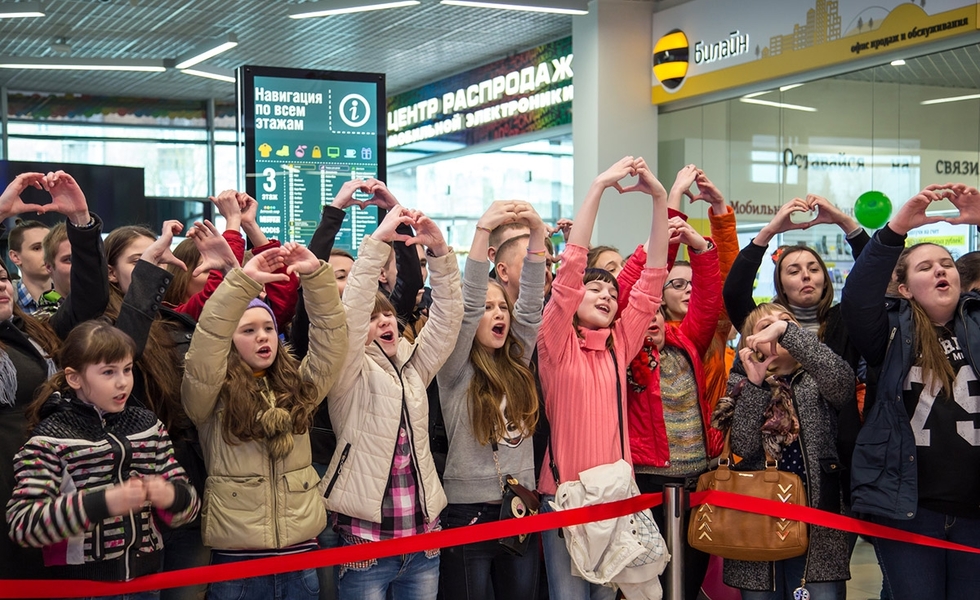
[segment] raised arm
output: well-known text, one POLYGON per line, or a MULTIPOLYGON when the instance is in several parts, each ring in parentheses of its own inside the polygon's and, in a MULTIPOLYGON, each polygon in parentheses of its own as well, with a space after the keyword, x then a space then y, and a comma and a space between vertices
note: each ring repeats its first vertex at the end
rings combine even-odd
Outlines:
MULTIPOLYGON (((234 264, 227 263, 210 270, 204 288, 173 308, 177 312, 184 313, 197 320, 205 302, 209 299, 220 284, 225 274, 233 268, 241 265, 244 252, 244 241, 240 233, 242 217, 241 207, 238 201, 238 192, 234 190, 225 190, 218 195, 209 198, 220 214, 226 221, 226 230, 221 236, 229 246, 235 259, 234 264)), ((195 264, 188 267, 194 268, 195 264)))
MULTIPOLYGON (((696 181, 700 193, 694 199, 702 199, 710 203, 709 220, 712 240, 717 248, 720 277, 722 286, 727 279, 739 251, 735 214, 719 190, 701 170, 696 181)), ((731 322, 722 300, 718 324, 716 330, 716 335, 722 344, 727 340, 731 326, 731 322)), ((719 289, 719 299, 722 291, 719 289)))
POLYGON ((888 316, 883 299, 894 268, 904 248, 908 231, 923 225, 943 221, 941 216, 927 216, 925 211, 933 201, 942 200, 941 196, 929 186, 903 205, 896 214, 882 229, 878 231, 856 261, 844 285, 841 302, 841 312, 849 333, 850 340, 871 367, 883 363, 890 336, 888 316))
MULTIPOLYGON (((413 319, 417 296, 424 284, 421 274, 421 265, 416 249, 405 244, 402 238, 411 237, 414 233, 410 223, 400 223, 396 230, 398 236, 392 242, 395 257, 397 274, 389 299, 396 310, 400 331, 404 322, 408 323, 413 319)), ((366 184, 373 195, 369 202, 389 211, 400 204, 384 183, 376 179, 367 179, 366 184)))
POLYGON ((568 234, 566 250, 562 257, 562 264, 553 281, 551 299, 545 308, 538 339, 538 347, 541 358, 552 364, 561 361, 569 338, 575 335, 572 318, 575 314, 584 295, 583 276, 586 264, 586 258, 601 197, 607 188, 614 187, 618 190, 622 189, 618 182, 624 178, 635 174, 632 155, 618 161, 594 180, 590 187, 568 234))
MULTIPOLYGON (((341 228, 346 215, 345 208, 355 202, 352 194, 364 184, 363 179, 347 180, 341 187, 331 204, 324 206, 319 224, 310 240, 308 247, 311 252, 321 260, 328 261, 337 235, 341 228)), ((292 352, 297 358, 301 359, 306 356, 309 345, 309 317, 306 310, 304 293, 301 287, 298 294, 295 313, 290 331, 290 344, 292 352)))
POLYGON ((334 423, 342 423, 345 419, 341 418, 347 407, 340 406, 337 402, 356 382, 362 371, 365 348, 369 335, 370 322, 378 289, 377 278, 391 251, 389 243, 394 237, 397 225, 403 221, 410 223, 413 219, 406 208, 399 206, 391 210, 373 233, 362 240, 357 259, 350 271, 342 300, 346 311, 348 343, 348 351, 338 379, 332 388, 330 410, 331 418, 334 423))
POLYGON ((626 356, 632 358, 641 348, 647 327, 662 303, 662 290, 667 271, 668 248, 670 236, 668 226, 667 192, 650 170, 642 158, 637 158, 634 163, 634 169, 639 181, 636 184, 623 190, 644 192, 651 196, 653 203, 651 226, 646 260, 643 272, 631 292, 630 304, 622 311, 619 328, 624 337, 622 346, 626 356))
POLYGON ((120 329, 132 337, 136 345, 137 357, 141 356, 148 340, 151 326, 157 316, 166 291, 173 279, 173 275, 164 267, 168 264, 180 269, 186 269, 184 263, 175 257, 171 251, 173 236, 180 233, 184 225, 178 220, 169 220, 164 222, 160 236, 146 248, 140 259, 134 267, 131 283, 123 299, 115 324, 120 329))
POLYGON ((181 390, 182 402, 185 412, 195 425, 200 425, 208 419, 215 409, 219 392, 225 381, 228 353, 232 343, 232 337, 249 302, 260 294, 263 284, 287 277, 275 272, 285 264, 280 250, 258 254, 243 267, 234 269, 224 280, 203 310, 185 359, 185 369, 181 390))
POLYGON ((310 350, 300 364, 300 374, 317 385, 319 399, 325 397, 340 374, 341 365, 347 353, 348 343, 346 317, 340 298, 332 268, 327 262, 319 260, 311 251, 295 243, 287 243, 283 248, 282 253, 289 275, 299 274, 308 297, 311 323, 310 350))
POLYGON ((514 307, 514 318, 511 325, 511 330, 524 347, 523 363, 529 364, 537 339, 538 331, 541 325, 544 300, 545 273, 547 254, 545 242, 548 230, 542 219, 528 202, 519 202, 518 207, 518 214, 521 221, 527 224, 530 231, 528 247, 521 274, 518 297, 514 307))
POLYGON ((791 215, 798 212, 808 212, 812 209, 804 200, 796 198, 784 204, 770 222, 739 253, 732 265, 729 275, 725 280, 723 288, 724 306, 732 323, 740 332, 746 317, 756 306, 753 296, 753 288, 756 276, 764 258, 770 242, 776 235, 792 230, 806 228, 806 223, 796 224, 791 221, 791 215))
POLYGON ((432 300, 426 325, 418 335, 415 342, 416 348, 410 360, 423 381, 428 385, 453 351, 455 341, 458 337, 463 316, 463 305, 458 264, 455 254, 447 245, 440 230, 430 218, 417 211, 412 215, 416 235, 405 241, 408 246, 419 244, 425 245, 432 288, 432 300))
POLYGON ((718 265, 718 249, 685 222, 678 230, 682 243, 686 244, 691 251, 690 256, 692 272, 692 287, 688 311, 679 326, 684 336, 693 341, 700 355, 704 355, 710 345, 716 331, 723 304, 721 297, 721 280, 718 265))
POLYGON ((51 194, 52 202, 38 212, 57 212, 67 217, 66 229, 71 246, 72 267, 70 276, 71 292, 48 322, 59 336, 64 338, 76 324, 102 315, 108 303, 109 295, 108 270, 101 235, 103 222, 96 216, 89 213, 85 195, 71 176, 62 170, 43 177, 43 186, 51 194))
MULTIPOLYGON (((185 302, 175 306, 174 310, 188 315, 195 319, 199 318, 205 304, 213 294, 227 273, 241 265, 240 260, 229 241, 229 237, 237 246, 237 241, 233 235, 228 235, 229 231, 238 231, 229 229, 223 234, 219 233, 216 227, 210 221, 206 220, 202 223, 195 223, 188 235, 192 238, 201 257, 201 265, 191 266, 194 277, 205 272, 210 273, 203 289, 193 295, 185 302)), ((243 249, 243 244, 238 246, 243 249)))
MULTIPOLYGON (((455 341, 455 347, 439 372, 439 380, 448 385, 455 383, 467 363, 479 323, 486 311, 486 298, 488 287, 489 262, 487 257, 489 244, 489 232, 501 224, 518 220, 516 205, 513 201, 494 201, 478 221, 470 249, 462 282, 463 317, 458 335, 455 341)), ((444 406, 466 400, 464 398, 441 398, 444 406)))

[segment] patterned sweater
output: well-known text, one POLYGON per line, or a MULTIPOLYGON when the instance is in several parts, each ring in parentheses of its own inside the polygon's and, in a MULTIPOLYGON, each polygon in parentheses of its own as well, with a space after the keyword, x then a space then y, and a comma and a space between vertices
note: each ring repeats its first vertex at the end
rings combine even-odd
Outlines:
POLYGON ((41 421, 15 458, 15 486, 6 514, 11 539, 23 546, 43 548, 45 565, 52 568, 52 577, 120 581, 159 571, 162 545, 157 521, 175 527, 191 521, 199 510, 198 496, 175 458, 169 437, 162 424, 151 411, 128 405, 122 412, 100 415, 96 409, 74 398, 55 394, 44 404, 41 421), (154 509, 146 505, 139 511, 120 516, 110 516, 105 499, 106 489, 127 479, 155 475, 168 480, 175 486, 175 500, 169 510, 154 509))

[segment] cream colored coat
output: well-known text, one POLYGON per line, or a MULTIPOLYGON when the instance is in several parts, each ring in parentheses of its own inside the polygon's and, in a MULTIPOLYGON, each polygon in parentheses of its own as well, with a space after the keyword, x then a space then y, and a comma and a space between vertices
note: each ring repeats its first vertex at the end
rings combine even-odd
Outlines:
MULTIPOLYGON (((326 516, 317 488, 318 476, 312 465, 309 434, 294 435, 294 450, 281 460, 272 460, 263 441, 252 441, 230 445, 225 441, 221 427, 223 406, 217 398, 226 378, 227 359, 234 332, 249 302, 258 295, 263 287, 236 268, 225 279, 205 305, 186 357, 186 366, 182 386, 182 401, 186 413, 198 429, 208 473, 202 511, 202 530, 204 545, 219 549, 278 549, 315 538, 326 526, 326 516)), ((346 321, 331 266, 323 262, 318 270, 301 278, 310 318, 310 351, 300 366, 300 375, 316 384, 318 400, 325 396, 336 378, 347 347, 346 321)))
POLYGON ((453 350, 463 317, 463 307, 459 270, 455 253, 451 251, 445 256, 427 258, 433 298, 427 322, 413 344, 401 337, 395 356, 389 359, 376 344, 366 345, 377 289, 377 278, 390 253, 389 245, 367 237, 362 243, 358 257, 348 277, 343 300, 348 320, 349 352, 338 380, 331 392, 328 404, 331 420, 337 435, 337 448, 321 484, 330 511, 380 524, 382 500, 390 477, 393 454, 403 411, 407 411, 419 497, 428 522, 436 519, 447 503, 430 451, 428 433, 429 415, 426 388, 453 350))

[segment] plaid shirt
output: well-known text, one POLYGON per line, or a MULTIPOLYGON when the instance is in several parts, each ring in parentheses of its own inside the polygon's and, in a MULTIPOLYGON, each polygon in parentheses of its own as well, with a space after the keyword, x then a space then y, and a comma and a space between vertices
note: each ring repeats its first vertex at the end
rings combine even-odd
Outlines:
POLYGON ((396 538, 403 538, 437 529, 437 518, 427 525, 425 521, 425 515, 418 498, 417 483, 412 463, 412 450, 404 415, 400 424, 398 438, 395 449, 388 488, 382 502, 381 511, 382 515, 381 524, 342 515, 338 515, 338 529, 340 533, 367 541, 378 541, 396 538))
POLYGON ((22 279, 17 282, 17 301, 19 306, 28 314, 33 314, 38 308, 38 303, 32 296, 28 290, 22 279))

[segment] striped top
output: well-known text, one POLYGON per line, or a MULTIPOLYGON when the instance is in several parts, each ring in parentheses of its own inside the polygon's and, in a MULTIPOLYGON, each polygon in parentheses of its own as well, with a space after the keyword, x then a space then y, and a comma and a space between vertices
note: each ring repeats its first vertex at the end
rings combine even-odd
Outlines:
POLYGON ((15 457, 15 487, 6 512, 11 538, 22 546, 43 548, 45 566, 60 567, 53 576, 111 581, 123 580, 158 571, 162 546, 158 522, 176 527, 191 521, 199 510, 198 496, 175 458, 169 437, 163 425, 151 411, 129 405, 121 412, 102 415, 93 407, 78 400, 55 394, 44 406, 48 415, 35 429, 32 436, 15 457), (138 513, 110 517, 105 498, 107 488, 132 478, 159 476, 174 484, 175 496, 173 505, 167 510, 154 509, 147 505, 138 513))
POLYGON ((660 382, 663 416, 670 451, 669 464, 665 467, 637 467, 635 471, 668 476, 684 476, 697 475, 707 470, 707 458, 704 439, 705 426, 702 421, 702 416, 694 370, 687 356, 681 349, 667 345, 660 351, 660 382))

